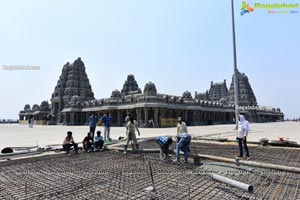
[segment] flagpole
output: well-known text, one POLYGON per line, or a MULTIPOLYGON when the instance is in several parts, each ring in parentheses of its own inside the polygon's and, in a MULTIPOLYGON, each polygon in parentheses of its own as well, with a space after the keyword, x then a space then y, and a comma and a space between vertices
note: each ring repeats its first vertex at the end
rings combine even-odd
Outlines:
POLYGON ((231 4, 232 18, 232 27, 233 45, 233 52, 234 70, 234 93, 235 111, 235 119, 236 125, 235 129, 239 128, 238 127, 239 111, 239 106, 238 83, 238 72, 237 65, 236 52, 236 48, 235 31, 234 14, 234 7, 233 0, 231 0, 231 4))

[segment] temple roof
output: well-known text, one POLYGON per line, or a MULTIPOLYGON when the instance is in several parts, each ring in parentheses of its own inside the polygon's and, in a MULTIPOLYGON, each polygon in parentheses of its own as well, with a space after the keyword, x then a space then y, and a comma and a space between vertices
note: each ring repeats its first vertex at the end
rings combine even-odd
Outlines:
POLYGON ((140 90, 140 88, 139 88, 137 83, 134 77, 134 75, 130 74, 127 77, 127 79, 124 84, 122 89, 121 92, 123 95, 131 94, 136 92, 137 94, 140 90))
MULTIPOLYGON (((256 106, 257 104, 256 98, 253 91, 248 79, 248 78, 244 73, 240 73, 238 70, 237 74, 238 72, 237 78, 238 76, 238 84, 239 102, 239 106, 256 106)), ((230 104, 234 104, 234 74, 232 77, 232 81, 230 87, 230 89, 228 93, 228 103, 230 104)))

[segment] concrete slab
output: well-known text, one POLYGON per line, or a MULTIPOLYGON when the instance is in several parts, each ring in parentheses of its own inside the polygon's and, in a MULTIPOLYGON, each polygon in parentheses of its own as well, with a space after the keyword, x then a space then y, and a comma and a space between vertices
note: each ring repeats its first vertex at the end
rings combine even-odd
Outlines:
MULTIPOLYGON (((76 142, 81 142, 89 130, 89 126, 46 126, 36 125, 32 128, 30 128, 26 125, 12 124, 0 124, 0 147, 1 149, 8 146, 33 146, 37 144, 43 147, 43 146, 51 144, 62 144, 62 143, 67 131, 72 131, 76 142)), ((250 124, 250 131, 248 141, 258 141, 262 138, 267 138, 270 140, 278 140, 279 137, 287 138, 300 143, 300 122, 278 122, 276 123, 250 124)), ((212 126, 192 126, 188 127, 189 132, 195 136, 218 137, 225 137, 229 139, 235 139, 236 135, 236 130, 234 130, 234 125, 214 125, 212 126)), ((140 128, 141 134, 140 138, 144 138, 153 137, 161 135, 176 135, 176 127, 171 128, 140 128)), ((114 140, 121 136, 125 137, 125 127, 111 127, 111 136, 114 140)), ((100 129, 103 133, 103 127, 97 127, 96 131, 100 129)))

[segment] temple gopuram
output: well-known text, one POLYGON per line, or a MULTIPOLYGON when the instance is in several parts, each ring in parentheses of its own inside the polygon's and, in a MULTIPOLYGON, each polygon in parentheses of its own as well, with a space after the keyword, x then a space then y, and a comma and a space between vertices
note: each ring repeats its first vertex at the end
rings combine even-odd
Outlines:
MULTIPOLYGON (((203 93, 195 92, 194 98, 190 91, 183 92, 182 96, 178 96, 158 93, 155 83, 150 82, 146 83, 143 89, 139 88, 138 84, 132 74, 128 75, 121 90, 113 90, 109 98, 95 99, 88 77, 85 70, 85 66, 81 59, 80 57, 72 63, 66 63, 63 67, 61 75, 58 81, 51 98, 51 106, 47 101, 43 101, 39 107, 36 103, 32 108, 27 104, 19 114, 19 119, 20 123, 26 123, 32 116, 37 124, 52 124, 81 125, 88 124, 88 119, 91 113, 96 113, 101 117, 107 110, 112 118, 112 126, 122 126, 127 113, 131 113, 136 119, 141 127, 170 127, 175 125, 178 116, 181 116, 188 125, 202 125, 225 124, 235 123, 234 89, 233 76, 229 90, 228 89, 225 81, 218 83, 211 82, 210 89, 203 93)), ((250 122, 270 122, 281 121, 284 119, 284 115, 279 108, 271 108, 258 105, 247 76, 243 73, 238 72, 238 84, 240 113, 245 115, 250 122)))

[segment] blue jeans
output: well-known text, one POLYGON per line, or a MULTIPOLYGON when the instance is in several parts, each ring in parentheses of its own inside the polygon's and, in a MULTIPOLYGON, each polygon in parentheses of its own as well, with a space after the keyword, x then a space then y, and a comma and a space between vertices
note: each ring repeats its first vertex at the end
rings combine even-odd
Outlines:
POLYGON ((93 144, 95 144, 95 148, 98 149, 102 149, 104 142, 103 140, 98 140, 100 141, 97 141, 93 144))
POLYGON ((176 158, 178 162, 180 159, 180 150, 183 149, 184 154, 184 158, 186 162, 188 158, 188 150, 189 138, 181 138, 177 144, 176 147, 176 158))
POLYGON ((245 139, 241 138, 237 138, 238 141, 240 154, 238 155, 241 157, 243 157, 243 146, 245 151, 247 157, 249 157, 249 150, 248 150, 246 138, 245 139))

